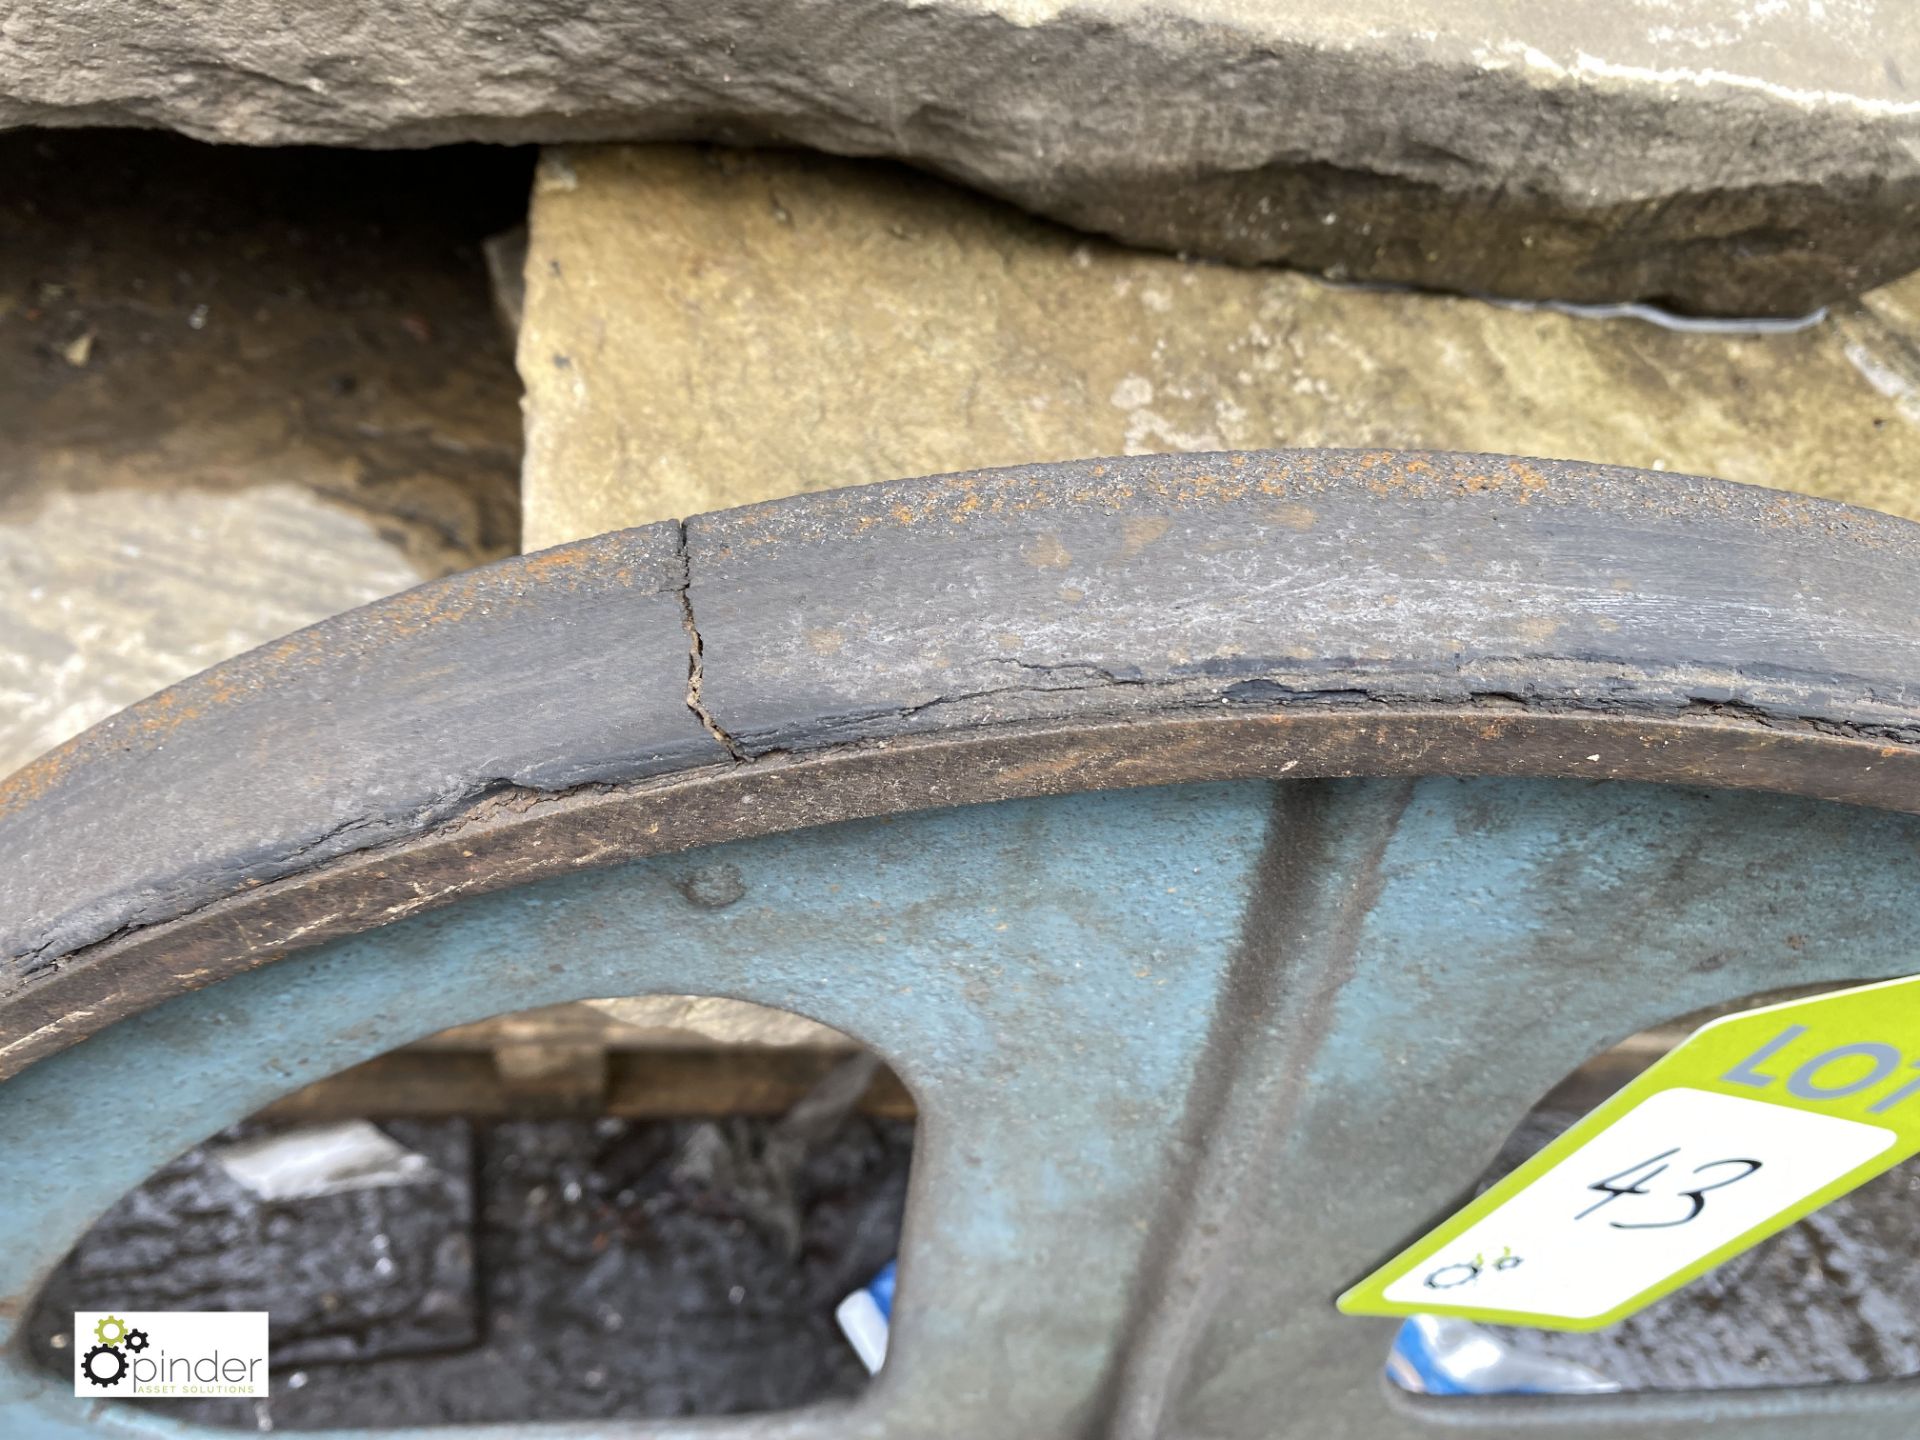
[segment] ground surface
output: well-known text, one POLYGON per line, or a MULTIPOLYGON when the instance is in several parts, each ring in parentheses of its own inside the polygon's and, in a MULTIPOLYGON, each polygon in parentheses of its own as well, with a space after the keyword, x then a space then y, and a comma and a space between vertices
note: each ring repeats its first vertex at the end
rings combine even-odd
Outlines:
POLYGON ((833 1307, 895 1255, 903 1207, 912 1123, 855 1116, 808 1156, 798 1178, 799 1249, 791 1254, 768 1223, 762 1196, 698 1159, 715 1138, 745 1155, 764 1143, 770 1122, 464 1121, 388 1121, 385 1131, 432 1162, 432 1170, 408 1183, 270 1202, 253 1197, 214 1158, 222 1141, 192 1151, 119 1205, 82 1244, 46 1293, 28 1331, 41 1363, 67 1374, 73 1359, 64 1341, 73 1309, 268 1309, 273 1316, 275 1392, 269 1400, 166 1402, 169 1414, 251 1430, 545 1418, 714 1414, 784 1408, 858 1391, 867 1376, 833 1322, 833 1307))

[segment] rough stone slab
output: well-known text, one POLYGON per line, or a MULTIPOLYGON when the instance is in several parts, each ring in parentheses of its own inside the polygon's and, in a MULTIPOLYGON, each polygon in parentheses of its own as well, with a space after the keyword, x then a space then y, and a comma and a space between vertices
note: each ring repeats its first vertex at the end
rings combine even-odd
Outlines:
POLYGON ((121 709, 191 674, 285 633, 417 583, 420 576, 372 525, 298 485, 282 483, 217 494, 202 490, 48 491, 26 503, 0 504, 0 774, 12 771, 121 709))
POLYGON ((911 161, 1073 224, 1143 244, 1433 287, 1577 300, 1662 297, 1701 311, 1792 313, 1861 290, 1920 264, 1920 10, 1902 0, 1730 6, 1723 0, 1653 0, 1583 7, 1556 0, 1373 0, 1279 7, 1250 0, 869 0, 538 0, 520 3, 283 6, 271 0, 213 0, 139 11, 85 0, 13 0, 0 31, 0 125, 148 124, 243 143, 421 145, 461 138, 777 141, 911 161))
POLYGON ((1106 455, 1282 446, 1418 446, 1579 459, 1721 476, 1920 516, 1920 276, 1877 291, 1804 331, 1764 334, 1683 332, 1628 318, 1602 320, 1454 298, 1335 286, 1294 273, 1182 261, 1090 240, 898 167, 798 155, 745 155, 683 147, 581 147, 549 152, 536 180, 527 303, 518 359, 529 396, 524 526, 529 549, 638 523, 797 493, 912 475, 1106 455))

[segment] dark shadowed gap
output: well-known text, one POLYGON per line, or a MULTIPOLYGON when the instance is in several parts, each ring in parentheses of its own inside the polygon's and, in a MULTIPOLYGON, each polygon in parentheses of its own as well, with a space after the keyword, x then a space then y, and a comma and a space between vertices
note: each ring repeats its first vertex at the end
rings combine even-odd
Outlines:
POLYGON ((0 134, 0 514, 28 515, 52 493, 106 489, 232 489, 290 480, 371 521, 428 579, 513 553, 519 548, 520 391, 505 308, 514 232, 525 223, 534 149, 468 144, 407 152, 217 146, 146 130, 18 131, 0 134))

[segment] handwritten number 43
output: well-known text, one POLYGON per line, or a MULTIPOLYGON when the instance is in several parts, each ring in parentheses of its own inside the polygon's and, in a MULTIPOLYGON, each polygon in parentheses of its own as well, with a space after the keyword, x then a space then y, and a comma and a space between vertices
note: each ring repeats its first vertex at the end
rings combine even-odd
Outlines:
MULTIPOLYGON (((1730 1158, 1706 1163, 1695 1167, 1691 1174, 1696 1177, 1727 1167, 1742 1167, 1733 1173, 1692 1189, 1682 1190, 1671 1198, 1688 1201, 1690 1206, 1685 1213, 1669 1219, 1639 1222, 1611 1220, 1612 1228, 1629 1229, 1670 1228, 1686 1224, 1700 1215, 1705 1207, 1708 1193, 1742 1181, 1763 1168, 1759 1160, 1730 1158)), ((1670 1168, 1668 1161, 1681 1147, 1675 1147, 1585 1187, 1604 1196, 1576 1215, 1575 1220, 1584 1219, 1625 1196, 1647 1196, 1653 1193, 1645 1185, 1670 1168)))

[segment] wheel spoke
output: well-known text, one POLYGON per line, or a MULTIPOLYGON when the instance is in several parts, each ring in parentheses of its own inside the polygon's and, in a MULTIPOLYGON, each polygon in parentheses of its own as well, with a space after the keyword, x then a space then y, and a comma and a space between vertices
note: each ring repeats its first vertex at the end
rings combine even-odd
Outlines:
MULTIPOLYGON (((1274 1045, 1266 1064, 1300 1071, 1299 1097, 1280 1096, 1256 1178, 1246 1185, 1227 1248, 1233 1256, 1185 1377, 1191 1389, 1168 1392, 1173 1433, 1273 1434, 1234 1427, 1281 1409, 1301 1416, 1297 1435, 1366 1439, 1427 1428, 1412 1416, 1521 1418, 1516 1400, 1389 1402, 1380 1376, 1393 1324, 1337 1315, 1332 1297, 1453 1208, 1535 1101, 1583 1061, 1629 1034, 1686 1012, 1780 987, 1910 972, 1920 948, 1920 917, 1909 899, 1920 881, 1920 825, 1905 817, 1787 799, 1649 787, 1431 780, 1422 782, 1382 856, 1348 975, 1315 1018, 1305 1054, 1274 1045)), ((1590 1412, 1606 1419, 1596 1435, 1641 1414, 1678 1416, 1672 1436, 1699 1434, 1715 1414, 1744 1436, 1766 1414, 1854 1405, 1873 1413, 1901 1386, 1884 1385, 1720 1397, 1636 1396, 1537 1404, 1543 1435, 1587 1434, 1567 1417, 1590 1412)), ((1887 1436, 1914 1432, 1920 1395, 1889 1412, 1887 1436)))

